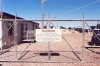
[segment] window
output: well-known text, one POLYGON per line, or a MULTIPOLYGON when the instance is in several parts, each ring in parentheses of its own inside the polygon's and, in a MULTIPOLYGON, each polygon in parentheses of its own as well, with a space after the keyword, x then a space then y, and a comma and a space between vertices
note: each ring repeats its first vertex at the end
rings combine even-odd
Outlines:
POLYGON ((13 28, 12 24, 14 23, 12 22, 8 22, 8 26, 9 32, 8 30, 8 35, 13 35, 13 28), (9 28, 10 28, 10 29, 9 30, 9 28), (12 26, 12 27, 11 27, 11 26, 12 26))

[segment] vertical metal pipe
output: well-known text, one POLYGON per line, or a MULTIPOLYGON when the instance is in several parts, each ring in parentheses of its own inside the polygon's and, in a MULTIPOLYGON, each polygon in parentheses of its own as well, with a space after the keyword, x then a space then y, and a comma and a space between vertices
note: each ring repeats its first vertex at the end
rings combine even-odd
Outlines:
POLYGON ((48 41, 48 60, 51 60, 51 54, 50 45, 50 41, 48 41))
POLYGON ((99 26, 99 22, 98 20, 97 29, 100 29, 99 26))
POLYGON ((84 12, 83 14, 83 19, 84 21, 82 23, 82 28, 83 26, 82 31, 82 60, 84 63, 84 44, 85 40, 84 42, 85 36, 85 23, 84 16, 84 12))
POLYGON ((50 26, 51 20, 51 14, 49 12, 49 18, 48 16, 49 20, 49 30, 51 28, 51 24, 50 26))
MULTIPOLYGON (((0 0, 0 12, 1 10, 0 14, 1 20, 1 24, 2 26, 2 20, 3 16, 2 11, 2 0, 0 0)), ((3 50, 2 46, 4 45, 1 45, 1 52, 3 50)), ((2 42, 2 37, 1 40, 2 42)), ((1 28, 2 28, 3 27, 1 27, 1 28)))
POLYGON ((26 40, 29 40, 28 31, 29 30, 25 31, 27 36, 26 40))
POLYGON ((15 15, 14 28, 14 40, 15 50, 16 52, 15 53, 15 57, 17 60, 17 46, 18 42, 16 41, 18 41, 18 37, 16 36, 18 36, 17 31, 18 28, 16 27, 18 26, 17 23, 17 14, 15 15))
MULTIPOLYGON (((51 54, 50 45, 50 41, 48 41, 48 60, 51 60, 51 54)), ((50 21, 50 12, 49 14, 49 18, 48 16, 49 20, 48 22, 49 24, 49 30, 51 28, 50 23, 51 19, 50 21)))
POLYGON ((57 23, 57 30, 58 28, 58 21, 57 23))

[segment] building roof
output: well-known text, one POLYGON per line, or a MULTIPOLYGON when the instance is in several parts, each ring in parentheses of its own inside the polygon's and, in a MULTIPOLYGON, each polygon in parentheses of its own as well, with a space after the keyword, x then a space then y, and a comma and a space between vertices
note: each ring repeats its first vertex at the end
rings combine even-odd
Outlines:
MULTIPOLYGON (((15 19, 15 17, 14 15, 4 12, 0 12, 0 19, 1 17, 1 13, 2 15, 2 19, 15 19)), ((20 21, 23 22, 28 22, 37 24, 40 24, 35 22, 28 20, 25 21, 20 21)), ((16 17, 18 19, 24 19, 25 20, 25 19, 20 17, 16 17)))
MULTIPOLYGON (((4 12, 0 12, 0 16, 2 13, 2 18, 5 19, 14 19, 15 17, 14 15, 4 12)), ((19 19, 23 19, 25 18, 17 17, 16 18, 19 19)), ((1 19, 1 15, 0 17, 1 19)))

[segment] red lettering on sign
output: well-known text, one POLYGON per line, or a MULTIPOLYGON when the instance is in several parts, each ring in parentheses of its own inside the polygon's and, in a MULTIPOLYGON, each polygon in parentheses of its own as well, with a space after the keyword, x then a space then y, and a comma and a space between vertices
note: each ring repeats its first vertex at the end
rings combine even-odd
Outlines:
POLYGON ((55 32, 55 30, 42 30, 42 32, 55 32))

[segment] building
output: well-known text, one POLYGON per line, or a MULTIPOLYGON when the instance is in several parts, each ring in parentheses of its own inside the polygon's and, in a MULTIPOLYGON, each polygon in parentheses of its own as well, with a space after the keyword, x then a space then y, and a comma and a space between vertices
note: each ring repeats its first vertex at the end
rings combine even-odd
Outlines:
POLYGON ((15 19, 15 17, 15 16, 5 12, 2 12, 1 14, 0 12, 0 16, 2 14, 2 19, 1 16, 0 17, 0 48, 5 47, 13 46, 14 44, 14 42, 18 44, 21 43, 22 43, 23 39, 24 41, 26 37, 27 39, 26 34, 28 30, 33 30, 33 31, 37 28, 39 28, 39 24, 35 22, 29 21, 27 19, 27 22, 24 18, 18 17, 16 17, 16 19, 21 19, 26 21, 16 21, 16 23, 15 25, 15 21, 1 21, 4 19, 15 19))

